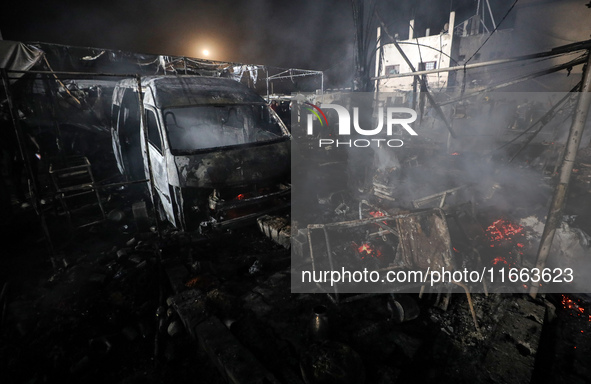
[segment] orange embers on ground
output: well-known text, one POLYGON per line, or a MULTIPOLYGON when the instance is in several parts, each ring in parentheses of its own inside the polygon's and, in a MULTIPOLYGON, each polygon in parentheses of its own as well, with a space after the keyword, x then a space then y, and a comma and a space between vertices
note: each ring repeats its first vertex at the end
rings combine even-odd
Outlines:
POLYGON ((373 246, 369 243, 364 243, 358 247, 357 244, 353 243, 357 248, 357 251, 361 257, 362 261, 366 257, 372 257, 379 258, 383 255, 382 254, 379 249, 373 246))
POLYGON ((501 266, 505 265, 510 266, 514 266, 515 260, 520 258, 523 253, 522 251, 525 246, 524 242, 525 240, 524 227, 505 219, 498 219, 486 228, 485 232, 489 242, 489 247, 494 249, 495 253, 491 261, 493 265, 501 266))

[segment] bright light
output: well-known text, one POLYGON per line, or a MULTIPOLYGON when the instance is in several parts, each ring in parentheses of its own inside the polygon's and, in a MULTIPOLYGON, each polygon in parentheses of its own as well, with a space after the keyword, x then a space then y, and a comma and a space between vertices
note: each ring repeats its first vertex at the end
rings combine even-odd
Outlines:
POLYGON ((202 52, 204 56, 208 56, 210 55, 210 51, 208 49, 204 49, 202 52))

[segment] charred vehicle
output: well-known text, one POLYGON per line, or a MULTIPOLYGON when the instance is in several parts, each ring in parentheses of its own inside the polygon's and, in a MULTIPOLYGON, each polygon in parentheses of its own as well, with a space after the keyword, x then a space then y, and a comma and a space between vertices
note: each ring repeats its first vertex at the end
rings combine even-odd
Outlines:
POLYGON ((120 80, 113 93, 112 116, 112 132, 113 147, 119 170, 132 180, 148 178, 152 172, 155 193, 151 196, 161 219, 168 221, 181 230, 192 230, 208 228, 224 228, 245 224, 262 215, 288 207, 290 195, 290 135, 286 127, 260 96, 242 84, 230 79, 195 76, 153 76, 142 78, 140 87, 137 79, 120 80))

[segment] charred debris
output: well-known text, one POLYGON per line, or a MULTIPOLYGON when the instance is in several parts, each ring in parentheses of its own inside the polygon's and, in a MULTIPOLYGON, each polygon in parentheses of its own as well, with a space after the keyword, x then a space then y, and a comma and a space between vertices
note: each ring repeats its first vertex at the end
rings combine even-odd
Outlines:
MULTIPOLYGON (((472 382, 476 383, 589 382, 590 323, 588 294, 535 294, 529 285, 511 288, 460 284, 425 286, 418 295, 394 291, 362 295, 321 288, 316 294, 292 292, 292 264, 330 268, 330 258, 345 255, 360 265, 375 269, 508 265, 517 269, 540 264, 540 242, 547 238, 549 204, 563 205, 554 224, 550 252, 569 260, 584 280, 590 255, 591 211, 591 150, 585 135, 578 153, 566 135, 573 115, 583 107, 576 92, 550 106, 524 96, 501 99, 485 92, 450 103, 430 97, 419 124, 428 138, 408 141, 395 153, 379 147, 368 157, 336 146, 320 154, 301 147, 293 158, 290 145, 315 145, 293 119, 291 126, 266 114, 269 81, 320 76, 315 71, 278 70, 273 74, 258 66, 50 45, 2 42, 4 55, 14 54, 13 64, 3 67, 3 124, 12 130, 13 154, 21 155, 19 181, 28 180, 25 201, 5 172, 3 232, 15 239, 6 243, 2 266, 0 369, 7 382, 98 382, 317 383, 472 382), (164 117, 175 105, 163 101, 179 92, 184 99, 215 98, 211 119, 220 119, 225 134, 198 155, 166 150, 165 138, 173 126, 182 126, 183 111, 164 117), (291 179, 301 176, 304 161, 332 172, 306 175, 305 193, 291 190, 291 179), (209 183, 197 195, 183 195, 183 171, 209 183), (260 139, 249 133, 249 112, 268 123, 260 139), (119 121, 149 128, 133 137, 117 132, 119 121), (153 86, 166 75, 181 73, 185 79, 166 89, 153 86), (484 114, 503 114, 496 127, 479 126, 484 114), (158 153, 175 167, 158 169, 153 155, 158 153), (184 216, 205 212, 194 221, 195 227, 185 227, 184 216), (267 101, 249 90, 264 83, 267 101), (288 215, 290 203, 313 208, 288 215), (161 130, 151 131, 150 110, 157 118, 161 130), (203 80, 205 90, 227 87, 209 94, 197 92, 203 80), (345 245, 334 231, 348 235, 345 245), (126 158, 125 145, 137 154, 126 158), (573 167, 565 175, 564 159, 573 167), (223 76, 243 82, 238 87, 223 76), (229 156, 228 147, 241 151, 229 156)), ((303 93, 294 101, 327 102, 343 97, 338 93, 303 93)), ((574 48, 589 52, 588 41, 574 48)))

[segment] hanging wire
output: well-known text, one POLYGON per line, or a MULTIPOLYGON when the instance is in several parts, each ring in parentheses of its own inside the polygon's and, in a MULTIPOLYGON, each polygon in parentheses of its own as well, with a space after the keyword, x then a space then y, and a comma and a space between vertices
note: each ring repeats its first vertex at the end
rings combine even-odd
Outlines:
POLYGON ((475 51, 473 55, 466 61, 464 65, 468 64, 468 63, 483 47, 497 30, 510 13, 518 2, 520 0, 515 0, 515 1, 506 13, 501 20, 495 27, 479 48, 475 51))

